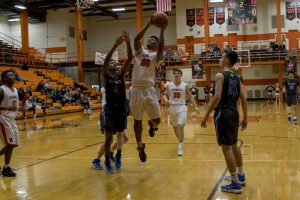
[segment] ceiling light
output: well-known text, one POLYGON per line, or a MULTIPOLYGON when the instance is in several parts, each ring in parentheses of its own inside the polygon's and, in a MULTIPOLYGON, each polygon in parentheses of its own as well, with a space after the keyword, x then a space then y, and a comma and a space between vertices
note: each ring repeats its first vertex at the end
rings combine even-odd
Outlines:
POLYGON ((112 11, 124 11, 126 9, 124 8, 113 8, 112 11))
POLYGON ((11 18, 13 19, 8 19, 9 22, 13 22, 20 21, 20 19, 18 18, 11 18))
POLYGON ((224 2, 224 0, 209 0, 210 3, 217 3, 224 2))
POLYGON ((98 2, 100 0, 93 0, 93 2, 98 2))
POLYGON ((17 5, 13 6, 19 9, 23 10, 28 9, 24 6, 20 5, 17 5))

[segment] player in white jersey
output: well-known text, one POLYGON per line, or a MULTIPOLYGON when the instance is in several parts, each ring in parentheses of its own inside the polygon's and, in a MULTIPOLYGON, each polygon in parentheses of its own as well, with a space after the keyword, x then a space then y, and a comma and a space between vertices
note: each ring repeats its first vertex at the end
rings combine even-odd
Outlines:
POLYGON ((159 40, 156 36, 151 36, 147 42, 147 49, 145 49, 141 42, 141 40, 148 29, 152 24, 150 20, 146 26, 135 36, 134 43, 134 47, 136 52, 135 59, 135 63, 133 68, 132 79, 132 85, 129 90, 130 104, 130 108, 132 115, 134 118, 134 128, 139 154, 140 159, 142 162, 146 162, 145 144, 142 143, 142 132, 143 128, 142 123, 143 112, 146 111, 148 115, 149 119, 148 123, 150 127, 149 131, 149 135, 153 137, 160 121, 160 108, 154 85, 155 71, 163 59, 164 35, 165 28, 167 27, 167 22, 161 27, 159 40))
POLYGON ((4 155, 5 165, 3 166, 2 175, 9 177, 15 177, 16 173, 11 169, 10 165, 13 149, 18 146, 19 142, 19 134, 17 125, 15 119, 18 113, 19 101, 17 89, 13 87, 15 80, 15 76, 13 72, 9 70, 2 72, 1 77, 3 85, 0 88, 0 137, 2 141, 5 146, 0 150, 0 155, 4 155))
POLYGON ((194 106, 196 111, 198 112, 197 104, 191 93, 189 88, 186 83, 181 81, 182 73, 183 72, 179 69, 174 69, 173 71, 174 80, 168 84, 167 85, 166 92, 164 96, 164 98, 165 104, 169 106, 169 110, 170 120, 174 130, 174 132, 178 140, 178 156, 182 156, 183 154, 184 131, 184 127, 187 121, 187 114, 188 108, 187 110, 186 102, 187 98, 189 99, 194 106))

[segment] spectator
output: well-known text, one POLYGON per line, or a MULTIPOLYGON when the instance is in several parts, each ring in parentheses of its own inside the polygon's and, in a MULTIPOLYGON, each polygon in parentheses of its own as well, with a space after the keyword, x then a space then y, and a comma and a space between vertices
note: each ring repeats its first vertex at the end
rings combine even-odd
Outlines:
POLYGON ((90 109, 90 105, 89 98, 87 94, 88 93, 84 93, 84 94, 81 99, 81 103, 84 107, 84 111, 85 115, 86 113, 90 113, 91 112, 90 109))
POLYGON ((38 85, 36 89, 37 91, 42 93, 43 95, 45 92, 45 85, 44 80, 41 80, 38 85))

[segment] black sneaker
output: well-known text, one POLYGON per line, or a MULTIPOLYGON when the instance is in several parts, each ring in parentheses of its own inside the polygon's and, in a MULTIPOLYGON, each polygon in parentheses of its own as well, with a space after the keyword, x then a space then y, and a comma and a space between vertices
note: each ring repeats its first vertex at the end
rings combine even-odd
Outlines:
POLYGON ((155 131, 159 130, 158 129, 156 126, 156 128, 152 128, 152 124, 151 120, 148 120, 148 125, 150 126, 149 131, 149 133, 150 137, 154 137, 155 133, 155 131))
POLYGON ((138 147, 137 150, 139 151, 139 155, 141 162, 146 162, 147 156, 144 149, 145 149, 145 145, 143 142, 142 147, 138 147))
POLYGON ((11 177, 15 177, 16 175, 16 173, 10 168, 12 167, 5 167, 7 168, 3 168, 2 172, 2 176, 11 177))

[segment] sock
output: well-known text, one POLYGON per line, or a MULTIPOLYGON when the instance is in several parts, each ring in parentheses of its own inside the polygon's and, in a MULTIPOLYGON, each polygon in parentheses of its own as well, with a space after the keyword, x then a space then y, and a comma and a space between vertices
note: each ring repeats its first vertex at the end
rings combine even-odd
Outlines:
POLYGON ((293 119, 295 123, 297 121, 297 117, 295 117, 293 119))
POLYGON ((178 148, 182 149, 183 148, 183 144, 184 143, 180 142, 179 141, 178 148))
POLYGON ((123 150, 117 150, 116 156, 121 156, 121 151, 123 150))
POLYGON ((236 183, 240 182, 238 180, 237 173, 235 172, 232 174, 231 175, 232 181, 236 183))
POLYGON ((290 123, 291 119, 291 116, 289 114, 288 116, 288 120, 290 123))
POLYGON ((4 170, 6 168, 9 167, 9 164, 5 164, 3 167, 4 170))
POLYGON ((244 167, 237 167, 238 171, 239 176, 240 175, 244 175, 243 168, 244 167))

